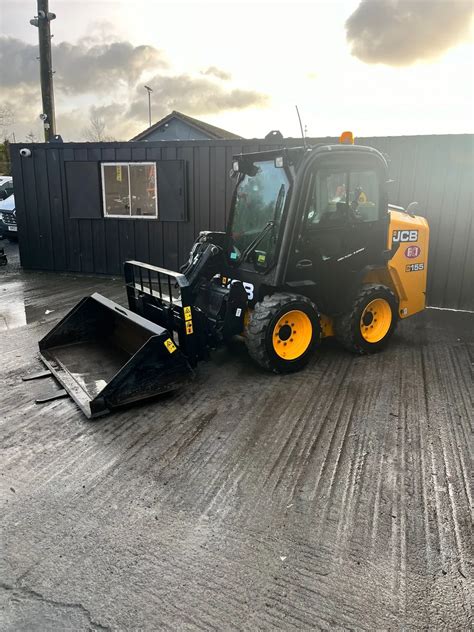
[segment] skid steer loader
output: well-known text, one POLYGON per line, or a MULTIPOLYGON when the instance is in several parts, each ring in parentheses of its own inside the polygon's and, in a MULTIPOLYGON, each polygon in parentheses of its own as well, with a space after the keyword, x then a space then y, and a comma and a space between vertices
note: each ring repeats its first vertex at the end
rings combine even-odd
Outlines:
POLYGON ((301 370, 325 337, 334 336, 349 350, 358 354, 378 352, 386 346, 398 322, 422 310, 425 305, 429 228, 426 220, 405 209, 387 204, 387 164, 383 155, 374 148, 354 145, 350 134, 345 133, 340 144, 274 150, 235 156, 231 173, 236 185, 226 232, 200 232, 186 263, 179 273, 131 260, 124 263, 128 310, 96 294, 84 299, 39 343, 42 360, 90 419, 116 407, 174 389, 191 378, 197 363, 209 357, 209 351, 238 334, 243 336, 250 355, 262 368, 279 373, 301 370))

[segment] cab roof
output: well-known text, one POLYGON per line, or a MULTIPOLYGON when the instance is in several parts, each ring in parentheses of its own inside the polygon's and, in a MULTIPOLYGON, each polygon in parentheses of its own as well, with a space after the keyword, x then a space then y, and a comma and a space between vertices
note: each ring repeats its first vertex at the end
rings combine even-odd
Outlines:
POLYGON ((301 164, 302 160, 310 155, 323 154, 326 152, 349 153, 363 155, 371 154, 376 155, 386 164, 386 159, 378 150, 370 146, 350 144, 328 144, 320 143, 320 144, 304 147, 305 146, 291 147, 283 147, 275 149, 256 152, 236 154, 232 159, 239 160, 243 160, 254 162, 258 161, 271 160, 283 155, 287 159, 288 163, 297 167, 301 164))

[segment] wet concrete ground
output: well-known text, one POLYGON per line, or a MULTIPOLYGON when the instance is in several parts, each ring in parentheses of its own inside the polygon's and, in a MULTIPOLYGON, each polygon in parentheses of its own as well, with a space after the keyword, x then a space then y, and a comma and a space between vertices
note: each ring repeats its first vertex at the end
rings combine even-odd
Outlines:
POLYGON ((0 327, 1 509, 0 628, 4 630, 154 630, 433 629, 466 630, 473 626, 468 593, 470 538, 469 444, 472 428, 473 315, 430 310, 402 324, 386 353, 359 359, 328 343, 305 371, 288 377, 268 375, 254 366, 240 346, 214 354, 214 361, 201 366, 198 379, 181 393, 88 423, 69 399, 36 406, 34 397, 48 388, 47 382, 22 383, 20 376, 38 370, 37 341, 82 295, 98 290, 113 299, 124 299, 120 281, 20 272, 12 252, 8 269, 0 268, 0 327))

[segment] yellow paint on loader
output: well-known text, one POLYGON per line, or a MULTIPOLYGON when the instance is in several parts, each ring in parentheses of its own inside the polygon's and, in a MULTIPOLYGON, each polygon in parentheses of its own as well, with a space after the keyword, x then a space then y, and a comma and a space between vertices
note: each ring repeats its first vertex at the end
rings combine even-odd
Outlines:
POLYGON ((390 250, 398 241, 399 246, 397 251, 387 265, 396 293, 399 298, 399 317, 405 318, 425 309, 429 242, 429 227, 426 219, 419 216, 412 217, 406 213, 392 210, 390 214, 389 232, 387 245, 390 250), (410 241, 399 240, 408 238, 410 241), (414 241, 415 232, 417 237, 414 241))

